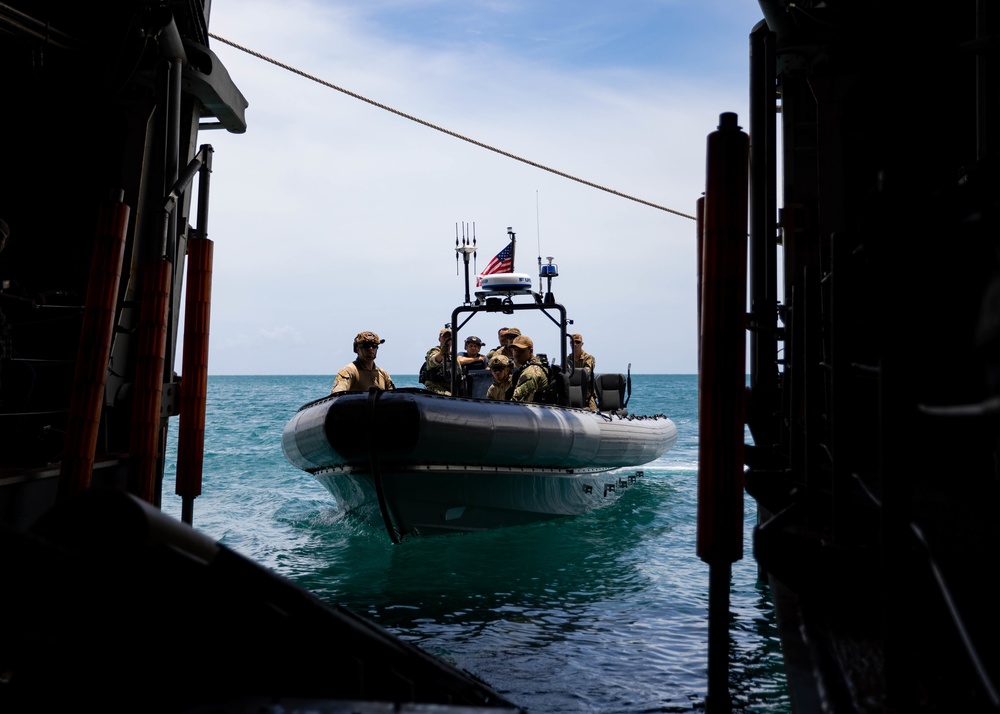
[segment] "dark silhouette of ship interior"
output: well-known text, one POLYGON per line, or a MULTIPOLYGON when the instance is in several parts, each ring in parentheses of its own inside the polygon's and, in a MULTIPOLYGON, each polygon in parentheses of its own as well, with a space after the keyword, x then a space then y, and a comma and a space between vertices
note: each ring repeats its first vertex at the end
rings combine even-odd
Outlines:
POLYGON ((95 3, 6 0, 0 4, 0 156, 0 520, 0 712, 82 711, 235 712, 288 709, 334 712, 520 710, 483 682, 341 608, 330 605, 200 534, 191 526, 192 504, 200 492, 212 262, 208 215, 213 148, 205 139, 212 131, 245 132, 247 102, 209 45, 210 0, 105 0, 95 3), (160 513, 166 427, 169 418, 178 419, 177 490, 185 505, 183 522, 160 513), (185 335, 178 335, 182 307, 185 335), (183 373, 172 371, 179 356, 183 373))
POLYGON ((773 590, 792 702, 796 712, 994 712, 1000 710, 1000 622, 995 578, 1000 520, 996 515, 1000 426, 1000 5, 970 0, 920 6, 881 2, 759 0, 764 19, 750 34, 751 61, 749 135, 749 308, 747 320, 751 372, 744 413, 753 441, 745 450, 745 490, 760 506, 752 552, 773 590))

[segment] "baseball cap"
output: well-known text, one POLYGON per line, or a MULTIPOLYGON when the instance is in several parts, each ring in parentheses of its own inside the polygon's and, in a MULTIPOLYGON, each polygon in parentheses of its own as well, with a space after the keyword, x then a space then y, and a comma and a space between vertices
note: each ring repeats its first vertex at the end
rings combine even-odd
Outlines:
POLYGON ((512 328, 508 328, 507 335, 508 337, 515 336, 521 336, 521 332, 518 328, 514 327, 510 327, 512 328))
POLYGON ((583 339, 582 335, 579 333, 574 333, 570 335, 570 336, 572 340, 578 340, 582 341, 583 339))
POLYGON ((525 336, 519 334, 512 343, 513 347, 533 349, 533 343, 530 337, 525 336))
POLYGON ((452 332, 451 328, 443 328, 439 333, 439 339, 445 335, 446 334, 450 335, 452 332))
POLYGON ((370 342, 372 343, 381 344, 385 342, 385 339, 380 339, 378 335, 371 331, 364 331, 357 334, 354 341, 355 344, 370 342))
POLYGON ((481 346, 485 343, 477 336, 470 336, 465 339, 465 344, 475 343, 481 346))

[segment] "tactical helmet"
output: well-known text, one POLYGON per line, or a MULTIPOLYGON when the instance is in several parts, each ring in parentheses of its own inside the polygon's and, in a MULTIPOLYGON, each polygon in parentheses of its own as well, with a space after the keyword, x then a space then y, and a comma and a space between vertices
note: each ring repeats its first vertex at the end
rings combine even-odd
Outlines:
POLYGON ((490 358, 488 365, 490 369, 497 367, 502 367, 506 368, 512 366, 512 360, 504 354, 496 354, 490 358))
POLYGON ((358 333, 354 339, 352 347, 353 351, 357 353, 359 344, 368 343, 381 344, 385 342, 385 339, 380 339, 378 335, 371 331, 363 331, 358 333))

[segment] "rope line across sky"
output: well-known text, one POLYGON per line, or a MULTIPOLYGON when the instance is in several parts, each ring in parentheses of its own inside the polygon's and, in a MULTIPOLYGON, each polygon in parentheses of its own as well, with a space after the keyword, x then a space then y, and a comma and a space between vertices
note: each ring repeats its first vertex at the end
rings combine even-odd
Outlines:
POLYGON ((213 33, 209 33, 210 37, 251 55, 325 86, 389 112, 501 155, 534 167, 605 192, 666 212, 695 221, 696 217, 580 178, 516 155, 437 125, 383 104, 307 73, 213 33))

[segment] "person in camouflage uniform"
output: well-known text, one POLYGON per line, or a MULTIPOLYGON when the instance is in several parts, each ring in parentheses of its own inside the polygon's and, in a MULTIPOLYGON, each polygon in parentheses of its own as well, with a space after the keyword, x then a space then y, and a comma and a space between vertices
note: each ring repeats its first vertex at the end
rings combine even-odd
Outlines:
POLYGON ((514 360, 519 369, 518 375, 511 401, 518 402, 531 402, 536 400, 536 396, 548 387, 548 378, 547 373, 540 360, 534 356, 533 342, 528 336, 518 335, 511 344, 511 348, 514 353, 514 360))
POLYGON ((451 393, 450 379, 452 340, 452 329, 444 328, 439 333, 439 344, 429 349, 425 356, 425 367, 427 375, 423 383, 427 390, 450 397, 451 393))
POLYGON ((507 400, 507 394, 513 388, 512 375, 513 361, 509 358, 501 354, 497 354, 492 357, 489 362, 489 368, 492 374, 493 380, 487 391, 487 398, 495 400, 507 400))
POLYGON ((508 329, 507 327, 500 327, 497 333, 499 345, 496 347, 489 350, 486 354, 487 364, 490 358, 499 350, 503 347, 504 343, 504 339, 507 333, 508 329))
MULTIPOLYGON (((572 359, 574 368, 589 368, 592 376, 596 373, 596 359, 590 354, 583 350, 584 339, 580 333, 574 333, 571 335, 572 345, 572 359)), ((597 407, 596 396, 592 388, 592 383, 587 399, 587 407, 592 411, 597 411, 597 407)))
POLYGON ((511 344, 516 337, 521 335, 519 328, 513 327, 506 328, 506 332, 501 340, 501 346, 492 350, 487 354, 487 360, 497 354, 502 354, 513 360, 514 356, 511 348, 511 344))
POLYGON ((331 390, 331 394, 351 391, 368 391, 370 387, 374 386, 384 390, 390 390, 395 388, 390 375, 384 370, 376 366, 375 359, 379 346, 386 341, 380 338, 376 333, 369 331, 362 331, 354 338, 353 350, 358 357, 338 372, 331 390))

